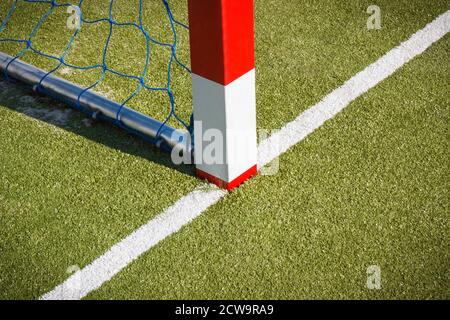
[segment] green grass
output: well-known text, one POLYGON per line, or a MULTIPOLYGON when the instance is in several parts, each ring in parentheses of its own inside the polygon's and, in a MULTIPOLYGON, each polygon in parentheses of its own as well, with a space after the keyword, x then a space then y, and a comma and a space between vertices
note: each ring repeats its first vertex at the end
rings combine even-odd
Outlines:
POLYGON ((310 0, 304 1, 288 0, 281 3, 277 0, 256 1, 256 15, 258 126, 263 128, 274 129, 282 127, 285 123, 296 118, 298 114, 316 103, 324 96, 370 64, 442 13, 449 9, 448 1, 398 0, 386 0, 376 1, 382 12, 382 30, 367 30, 366 21, 369 16, 365 10, 375 2, 368 0, 353 0, 349 3, 339 0, 310 0))
POLYGON ((210 209, 194 222, 137 261, 89 298, 212 299, 235 299, 362 298, 389 299, 450 298, 449 277, 448 198, 449 160, 449 95, 449 69, 436 67, 436 61, 448 61, 449 35, 442 42, 408 65, 404 69, 352 104, 343 112, 281 158, 281 172, 273 177, 259 176, 210 209), (366 268, 371 265, 380 265, 382 272, 382 290, 375 292, 366 289, 366 268))
MULTIPOLYGON (((441 41, 390 78, 353 103, 344 112, 280 158, 281 171, 273 177, 259 176, 229 195, 180 232, 169 237, 87 298, 449 298, 448 177, 449 69, 449 35, 441 41), (373 263, 382 269, 383 290, 375 292, 365 290, 366 268, 373 263)), ((66 110, 64 106, 33 94, 19 86, 4 85, 0 97, 0 222, 0 299, 37 298, 67 278, 66 269, 72 265, 84 266, 199 184, 188 168, 173 168, 168 156, 108 125, 84 126, 82 115, 71 111, 65 122, 43 121, 26 115, 25 108, 66 110), (31 96, 34 102, 29 101, 22 96, 31 96)), ((339 85, 449 8, 447 1, 377 1, 383 12, 383 30, 371 31, 366 30, 366 9, 371 1, 353 1, 351 5, 338 1, 266 1, 256 1, 258 88, 258 127, 279 128, 339 85)), ((124 57, 134 53, 133 60, 140 61, 143 44, 135 30, 121 31, 112 43, 111 57, 118 67, 128 68, 124 57), (139 50, 128 51, 119 44, 125 39, 139 50)), ((45 26, 36 44, 56 53, 67 38, 64 28, 55 28, 68 15, 63 11, 45 26)), ((90 44, 105 34, 100 25, 98 30, 86 28, 76 46, 76 53, 70 58, 80 63, 89 63, 98 58, 98 47, 90 44)), ((149 94, 134 99, 132 107, 160 118, 166 114, 167 99, 149 94)), ((175 78, 177 106, 185 118, 190 112, 189 78, 180 71, 175 78)), ((109 78, 99 90, 119 101, 134 88, 132 84, 109 78)), ((98 73, 60 75, 84 85, 92 84, 98 73)), ((106 16, 105 2, 87 2, 92 17, 106 16)), ((135 19, 136 7, 119 3, 118 18, 135 19)), ((43 12, 26 10, 22 3, 25 18, 15 21, 24 27, 43 12)), ((186 1, 175 1, 173 12, 185 22, 186 1)), ((187 34, 180 31, 182 61, 188 61, 187 34)), ((162 20, 156 6, 148 10, 147 24, 162 20)), ((25 60, 50 68, 46 61, 28 53, 25 60)), ((0 43, 0 51, 12 52, 18 48, 0 43)), ((155 33, 168 37, 163 26, 154 26, 155 33)), ((0 19, 11 2, 0 3, 0 19)), ((137 72, 141 68, 137 63, 128 67, 137 72)))

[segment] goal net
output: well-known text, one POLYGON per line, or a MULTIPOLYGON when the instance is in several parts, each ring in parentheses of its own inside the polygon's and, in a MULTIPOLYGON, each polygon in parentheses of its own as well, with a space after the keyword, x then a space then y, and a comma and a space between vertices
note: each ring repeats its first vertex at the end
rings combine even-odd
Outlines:
POLYGON ((20 70, 23 76, 25 66, 17 65, 20 60, 42 70, 38 75, 38 79, 26 76, 36 90, 54 96, 62 100, 73 99, 71 105, 94 116, 100 115, 107 116, 109 120, 122 127, 139 133, 139 126, 127 125, 127 117, 134 117, 138 114, 128 114, 128 109, 147 115, 156 120, 153 124, 153 142, 157 144, 164 126, 187 130, 192 110, 190 99, 190 72, 186 62, 189 58, 188 26, 174 18, 174 11, 180 14, 180 18, 187 22, 187 9, 180 3, 174 6, 166 0, 145 1, 141 0, 80 0, 79 2, 34 0, 7 0, 0 3, 0 52, 2 52, 2 76, 6 78, 15 77, 20 70), (48 86, 55 86, 54 77, 62 78, 78 85, 79 88, 61 88, 57 90, 67 90, 62 97, 48 86), (85 104, 92 104, 96 97, 93 92, 118 103, 104 110, 105 104, 90 108, 85 104))

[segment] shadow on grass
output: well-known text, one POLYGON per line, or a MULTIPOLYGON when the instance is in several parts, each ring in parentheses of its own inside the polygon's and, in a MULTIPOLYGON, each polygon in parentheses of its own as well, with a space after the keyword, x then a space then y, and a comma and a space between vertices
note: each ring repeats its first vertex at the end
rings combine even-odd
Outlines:
POLYGON ((46 122, 101 144, 110 148, 118 150, 124 153, 139 157, 170 168, 178 171, 185 175, 194 176, 194 170, 192 165, 175 165, 171 160, 170 154, 162 151, 151 144, 116 127, 111 124, 91 120, 82 113, 60 102, 45 96, 36 93, 29 87, 17 82, 6 80, 0 76, 0 107, 5 107, 36 119, 42 121, 46 122))

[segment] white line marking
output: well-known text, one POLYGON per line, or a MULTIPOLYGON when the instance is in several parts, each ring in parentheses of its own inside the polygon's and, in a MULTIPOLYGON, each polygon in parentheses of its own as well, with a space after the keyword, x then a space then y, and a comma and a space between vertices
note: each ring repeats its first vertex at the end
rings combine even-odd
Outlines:
MULTIPOLYGON (((357 74, 293 121, 289 123, 278 132, 260 144, 258 152, 259 162, 259 167, 264 166, 301 141, 327 121, 332 118, 357 98, 388 77, 405 64, 420 54, 450 31, 450 9, 436 19, 399 46, 392 50, 361 72, 357 74)), ((195 190, 181 199, 172 206, 145 225, 138 229, 129 236, 115 245, 100 257, 84 268, 70 277, 63 283, 50 292, 42 296, 42 300, 61 299, 81 299, 110 279, 137 258, 167 237, 176 232, 226 195, 225 191, 213 189, 208 191, 195 190)))
POLYGON ((326 96, 317 104, 307 110, 294 120, 260 144, 258 150, 258 161, 259 167, 266 165, 293 146, 304 139, 315 130, 321 126, 328 120, 332 118, 346 107, 353 101, 391 75, 405 64, 422 53, 434 43, 444 36, 450 31, 450 10, 445 13, 416 33, 410 38, 399 46, 391 50, 377 61, 351 78, 341 86, 326 96))
POLYGON ((51 300, 62 299, 69 300, 80 299, 84 297, 92 291, 97 289, 104 283, 110 279, 142 254, 154 246, 167 237, 179 230, 198 216, 209 207, 221 199, 227 192, 215 188, 208 191, 196 190, 182 198, 172 206, 145 225, 136 230, 129 236, 112 247, 104 254, 92 263, 70 277, 63 283, 50 292, 41 297, 42 300, 51 300))

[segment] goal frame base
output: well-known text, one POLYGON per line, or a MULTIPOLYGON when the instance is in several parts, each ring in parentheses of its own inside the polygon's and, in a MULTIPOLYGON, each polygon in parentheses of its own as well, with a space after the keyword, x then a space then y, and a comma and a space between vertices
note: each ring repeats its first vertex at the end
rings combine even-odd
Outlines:
POLYGON ((257 174, 257 165, 255 165, 230 182, 223 181, 223 180, 205 172, 199 169, 196 169, 196 174, 198 178, 209 181, 209 182, 214 184, 221 188, 225 189, 228 191, 230 191, 238 187, 244 183, 247 180, 251 178, 257 174))
POLYGON ((151 117, 108 99, 91 90, 84 92, 83 88, 69 81, 65 80, 36 67, 26 63, 0 51, 0 75, 4 75, 5 80, 11 79, 29 87, 38 94, 43 94, 63 103, 83 113, 87 116, 96 120, 110 123, 119 127, 125 131, 131 134, 147 141, 164 151, 170 152, 175 147, 183 146, 183 152, 192 156, 192 145, 183 143, 183 141, 190 141, 190 133, 173 128, 151 117), (117 114, 120 114, 120 122, 117 118, 117 114), (77 98, 83 93, 81 99, 77 98))

